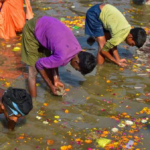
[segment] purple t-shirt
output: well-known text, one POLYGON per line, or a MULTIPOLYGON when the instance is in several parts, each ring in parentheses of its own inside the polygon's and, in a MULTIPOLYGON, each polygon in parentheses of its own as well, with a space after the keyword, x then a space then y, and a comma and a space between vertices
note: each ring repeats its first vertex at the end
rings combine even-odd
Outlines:
POLYGON ((41 70, 45 68, 57 68, 57 67, 66 65, 77 53, 81 51, 81 47, 77 40, 73 34, 71 30, 58 20, 56 18, 45 16, 44 16, 40 18, 36 24, 35 31, 35 36, 41 45, 51 51, 52 51, 52 55, 48 57, 44 57, 37 60, 36 65, 37 69, 41 70))

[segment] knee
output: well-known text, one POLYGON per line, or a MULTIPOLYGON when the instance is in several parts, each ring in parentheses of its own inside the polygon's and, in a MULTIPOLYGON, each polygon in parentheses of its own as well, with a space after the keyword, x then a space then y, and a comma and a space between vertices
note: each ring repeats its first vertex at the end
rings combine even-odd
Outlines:
POLYGON ((35 79, 37 74, 35 73, 29 73, 28 76, 29 79, 35 79))
POLYGON ((37 73, 37 71, 35 67, 29 67, 29 71, 28 78, 30 79, 34 79, 32 80, 36 79, 37 73))

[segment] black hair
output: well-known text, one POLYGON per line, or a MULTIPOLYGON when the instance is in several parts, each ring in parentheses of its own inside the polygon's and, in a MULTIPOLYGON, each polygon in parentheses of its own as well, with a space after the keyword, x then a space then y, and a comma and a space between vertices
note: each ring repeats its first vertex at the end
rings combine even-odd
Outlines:
POLYGON ((132 34, 134 42, 135 42, 135 46, 139 48, 143 46, 146 41, 147 35, 145 30, 141 28, 138 27, 136 28, 131 29, 130 34, 132 34))
POLYGON ((87 52, 83 52, 83 51, 78 54, 79 60, 79 62, 80 72, 84 75, 91 72, 95 68, 96 64, 96 59, 93 54, 87 52))
POLYGON ((24 89, 21 89, 9 87, 4 93, 2 98, 2 102, 4 105, 9 116, 10 115, 13 113, 11 109, 10 108, 14 109, 16 111, 20 114, 22 114, 27 115, 32 109, 33 108, 32 99, 31 95, 27 93, 28 92, 24 89), (18 108, 17 110, 13 103, 15 103, 18 107, 18 108))
POLYGON ((91 46, 95 43, 95 38, 94 37, 90 37, 87 39, 87 43, 91 46))
POLYGON ((144 4, 145 2, 145 0, 133 0, 133 3, 140 5, 144 4))

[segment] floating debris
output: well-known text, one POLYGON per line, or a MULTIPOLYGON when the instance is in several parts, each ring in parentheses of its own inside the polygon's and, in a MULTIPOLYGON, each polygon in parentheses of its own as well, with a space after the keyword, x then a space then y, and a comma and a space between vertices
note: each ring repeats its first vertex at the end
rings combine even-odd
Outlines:
POLYGON ((121 123, 117 125, 119 126, 117 127, 124 128, 125 126, 125 124, 121 123))
POLYGON ((75 7, 76 6, 72 6, 70 7, 74 9, 75 7))
POLYGON ((50 123, 47 121, 43 121, 43 124, 47 124, 46 125, 50 123))
POLYGON ((38 116, 35 117, 39 120, 43 117, 38 116))
POLYGON ((148 119, 142 119, 141 122, 142 123, 144 124, 148 122, 148 119))
POLYGON ((60 89, 56 91, 58 92, 56 92, 58 96, 62 96, 65 95, 65 90, 61 87, 58 88, 60 89))
POLYGON ((126 146, 127 149, 131 149, 134 143, 134 141, 130 140, 129 140, 128 144, 126 146))
POLYGON ((112 128, 112 132, 116 133, 117 132, 120 130, 117 128, 112 128))
POLYGON ((6 45, 7 48, 10 48, 12 46, 10 45, 6 45))
POLYGON ((125 124, 129 126, 133 125, 133 121, 127 120, 126 119, 125 124))
POLYGON ((21 48, 19 47, 14 47, 12 51, 20 51, 21 48))
POLYGON ((136 98, 137 101, 143 101, 143 99, 141 98, 136 98))
POLYGON ((111 140, 109 139, 103 138, 99 138, 101 139, 97 139, 96 141, 98 144, 98 146, 103 148, 110 143, 111 143, 111 140))

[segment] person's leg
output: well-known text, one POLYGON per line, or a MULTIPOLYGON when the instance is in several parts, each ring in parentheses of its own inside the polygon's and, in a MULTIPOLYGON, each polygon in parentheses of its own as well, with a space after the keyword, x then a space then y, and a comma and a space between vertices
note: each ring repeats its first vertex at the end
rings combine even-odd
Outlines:
POLYGON ((30 2, 30 0, 25 0, 26 6, 26 19, 29 20, 33 18, 33 14, 32 9, 30 2))
MULTIPOLYGON (((98 42, 99 46, 97 57, 97 63, 99 64, 103 64, 105 59, 101 52, 101 50, 103 47, 106 41, 103 28, 103 24, 101 20, 99 18, 101 11, 100 6, 101 5, 97 4, 93 6, 87 11, 86 15, 85 26, 85 34, 89 35, 91 37, 95 37, 95 40, 98 42)), ((87 41, 89 45, 92 45, 94 43, 94 39, 90 38, 87 41)))
POLYGON ((28 82, 29 92, 30 93, 32 97, 36 97, 37 96, 36 85, 36 77, 38 72, 37 71, 35 67, 33 66, 29 66, 28 82))
MULTIPOLYGON (((102 54, 100 50, 101 50, 102 46, 103 47, 107 40, 110 40, 111 38, 110 32, 106 31, 104 32, 105 36, 100 37, 96 38, 97 41, 99 45, 99 50, 97 56, 97 58, 98 64, 102 65, 104 63, 105 59, 105 58, 102 54)), ((117 50, 117 46, 116 45, 113 49, 109 50, 110 55, 114 56, 116 59, 117 60, 121 59, 120 58, 117 50)))
POLYGON ((104 64, 105 58, 102 54, 101 51, 103 47, 106 42, 106 40, 105 36, 100 36, 102 37, 97 37, 96 39, 97 43, 98 41, 99 47, 97 55, 97 64, 101 65, 104 64))
POLYGON ((98 51, 97 58, 97 63, 100 65, 104 64, 105 60, 105 58, 100 51, 98 51))

